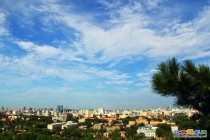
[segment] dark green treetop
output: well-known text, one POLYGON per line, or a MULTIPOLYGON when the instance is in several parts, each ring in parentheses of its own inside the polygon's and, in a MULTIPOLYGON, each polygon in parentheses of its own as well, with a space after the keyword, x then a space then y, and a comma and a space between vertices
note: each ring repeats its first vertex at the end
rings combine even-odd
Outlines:
POLYGON ((203 114, 206 115, 210 113, 210 68, 206 65, 196 65, 190 60, 186 60, 182 62, 184 63, 180 63, 175 59, 177 58, 174 58, 170 59, 165 62, 163 62, 158 65, 157 72, 153 75, 152 80, 152 85, 153 91, 163 96, 170 96, 175 97, 175 104, 179 106, 188 107, 194 108, 195 109, 199 111, 203 114))

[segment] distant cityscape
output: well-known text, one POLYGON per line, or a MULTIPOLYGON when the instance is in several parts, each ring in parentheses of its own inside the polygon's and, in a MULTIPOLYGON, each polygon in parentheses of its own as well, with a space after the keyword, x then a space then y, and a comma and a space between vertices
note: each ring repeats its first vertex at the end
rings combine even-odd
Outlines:
POLYGON ((71 109, 62 105, 57 105, 57 107, 55 108, 36 108, 28 107, 30 108, 25 107, 21 108, 12 108, 2 107, 0 108, 0 112, 5 112, 7 116, 8 115, 11 115, 12 117, 22 115, 33 115, 42 116, 53 117, 57 116, 58 117, 61 115, 67 114, 71 114, 73 118, 74 117, 78 117, 83 116, 87 118, 89 118, 95 116, 99 118, 102 116, 112 116, 114 117, 118 115, 118 117, 123 118, 127 117, 144 116, 150 117, 165 116, 173 117, 174 115, 182 113, 190 117, 193 113, 197 112, 198 111, 188 108, 172 108, 171 106, 167 108, 161 108, 137 109, 117 109, 109 110, 111 109, 106 110, 105 108, 91 109, 86 110, 84 109, 71 109))
MULTIPOLYGON (((51 118, 52 122, 46 125, 46 129, 52 131, 58 128, 62 131, 62 130, 74 127, 84 130, 89 129, 99 130, 104 129, 103 137, 109 138, 111 133, 116 129, 120 130, 121 137, 124 138, 126 137, 126 133, 125 128, 129 128, 133 126, 138 126, 135 130, 137 134, 143 134, 147 138, 157 138, 156 130, 160 124, 165 124, 171 127, 171 132, 177 131, 179 128, 173 120, 174 117, 181 116, 185 116, 190 117, 198 111, 192 109, 186 108, 165 108, 149 109, 129 110, 125 109, 107 110, 103 108, 84 110, 74 109, 70 109, 59 104, 56 108, 26 108, 26 107, 14 109, 10 108, 1 107, 0 112, 5 114, 6 118, 2 117, 2 121, 7 121, 11 122, 17 119, 21 119, 26 120, 27 116, 47 117, 51 118), (124 120, 127 118, 132 118, 125 123, 124 120), (87 124, 87 121, 91 122, 89 127, 87 124), (99 120, 97 124, 95 120, 99 120)), ((16 127, 16 130, 19 130, 20 132, 24 132, 23 128, 16 127)), ((3 125, 2 130, 6 129, 3 125)))

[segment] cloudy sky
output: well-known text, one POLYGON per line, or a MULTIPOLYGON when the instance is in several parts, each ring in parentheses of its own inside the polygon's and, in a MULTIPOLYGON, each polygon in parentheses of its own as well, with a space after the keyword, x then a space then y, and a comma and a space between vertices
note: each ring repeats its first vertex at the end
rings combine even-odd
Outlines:
POLYGON ((85 109, 103 107, 112 109, 115 108, 150 108, 166 107, 173 104, 173 98, 162 97, 152 92, 150 80, 153 73, 154 73, 158 63, 172 57, 176 57, 181 61, 185 59, 191 59, 197 64, 203 63, 209 65, 210 51, 210 2, 206 0, 132 0, 70 0, 72 1, 65 0, 61 1, 57 0, 33 1, 22 0, 18 1, 12 0, 0 0, 0 99, 0 106, 13 107, 55 107, 59 104, 73 108, 81 108, 85 109))

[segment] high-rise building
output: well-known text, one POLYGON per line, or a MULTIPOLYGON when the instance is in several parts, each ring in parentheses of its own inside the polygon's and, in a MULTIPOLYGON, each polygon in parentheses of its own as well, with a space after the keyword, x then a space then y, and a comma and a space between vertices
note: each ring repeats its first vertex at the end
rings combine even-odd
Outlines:
POLYGON ((98 113, 102 115, 106 112, 105 111, 104 108, 98 108, 98 113))
POLYGON ((90 118, 93 117, 93 111, 89 110, 86 110, 85 115, 86 118, 90 118))
POLYGON ((62 113, 63 111, 63 105, 58 105, 56 111, 57 109, 57 111, 62 113))

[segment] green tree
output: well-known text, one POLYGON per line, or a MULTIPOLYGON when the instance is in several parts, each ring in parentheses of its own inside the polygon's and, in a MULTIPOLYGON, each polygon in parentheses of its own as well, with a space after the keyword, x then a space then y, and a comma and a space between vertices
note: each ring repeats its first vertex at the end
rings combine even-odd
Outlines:
POLYGON ((164 137, 164 133, 165 134, 163 129, 159 128, 157 128, 156 131, 156 135, 159 137, 164 137))
POLYGON ((210 111, 210 70, 208 66, 206 65, 196 65, 190 60, 186 60, 182 62, 184 63, 180 63, 174 58, 173 58, 159 64, 157 69, 158 71, 153 75, 152 80, 152 87, 154 91, 155 92, 163 96, 170 96, 175 97, 175 104, 179 106, 188 107, 190 107, 195 109, 201 112, 202 114, 207 115, 210 111))
MULTIPOLYGON (((206 127, 200 127, 198 126, 198 122, 197 121, 192 119, 193 118, 188 118, 188 116, 176 116, 178 117, 174 117, 173 120, 179 127, 180 130, 184 130, 192 128, 195 129, 203 129, 206 127)), ((206 124, 206 123, 207 122, 203 123, 206 124)), ((201 119, 200 117, 199 119, 201 119)))
POLYGON ((156 130, 156 134, 159 138, 160 137, 167 139, 172 139, 173 137, 172 131, 171 130, 171 126, 167 124, 158 124, 158 128, 156 130))
POLYGON ((137 126, 133 126, 129 127, 125 129, 126 135, 126 137, 132 137, 137 134, 137 126))
POLYGON ((111 139, 114 140, 121 140, 122 139, 120 135, 120 130, 119 129, 115 129, 111 134, 111 139))

